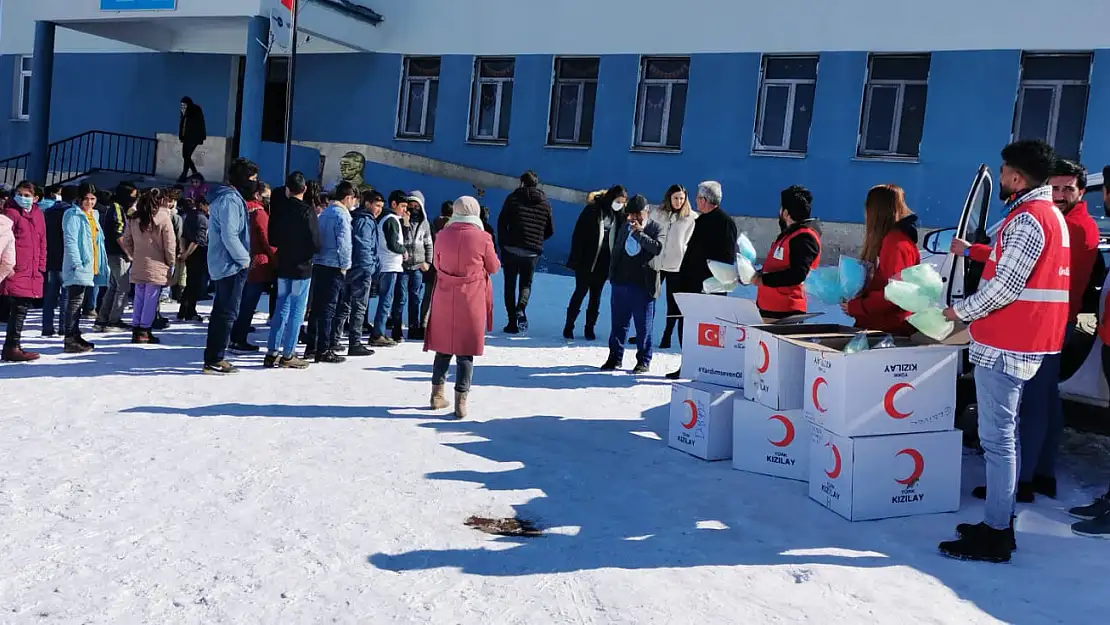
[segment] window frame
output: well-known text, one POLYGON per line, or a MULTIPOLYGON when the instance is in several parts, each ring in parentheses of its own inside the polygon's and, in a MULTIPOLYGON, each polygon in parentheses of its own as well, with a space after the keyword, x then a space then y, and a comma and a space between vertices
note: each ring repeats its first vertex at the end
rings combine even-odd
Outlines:
MULTIPOLYGON (((920 139, 917 154, 904 154, 897 151, 901 130, 905 93, 907 86, 924 86, 926 90, 926 100, 924 106, 927 106, 928 84, 932 69, 931 64, 931 53, 871 53, 868 58, 868 65, 862 104, 861 120, 858 133, 856 157, 867 159, 881 159, 907 161, 917 161, 920 157, 920 139), (870 116, 873 99, 873 92, 876 87, 881 88, 897 87, 894 108, 895 114, 892 124, 890 142, 886 151, 871 150, 866 148, 867 131, 870 127, 870 116), (928 58, 929 68, 924 79, 872 79, 874 60, 878 58, 928 58)), ((922 138, 924 137, 924 121, 923 123, 922 138)))
POLYGON ((690 72, 693 58, 689 56, 641 56, 637 89, 637 97, 634 121, 632 149, 640 151, 654 151, 681 152, 681 135, 679 139, 679 145, 671 146, 666 143, 669 134, 670 114, 673 98, 673 85, 678 84, 685 84, 687 88, 687 98, 689 94, 690 72), (658 85, 666 86, 666 96, 662 113, 661 142, 657 143, 643 141, 643 120, 646 110, 646 94, 649 87, 658 85), (687 64, 686 79, 654 79, 646 77, 648 64, 655 61, 683 61, 687 64))
POLYGON ((1052 96, 1045 142, 1055 148, 1057 131, 1060 118, 1060 107, 1064 88, 1070 86, 1085 86, 1087 99, 1084 103, 1084 111, 1080 126, 1079 149, 1080 153, 1076 158, 1081 156, 1090 100, 1091 74, 1094 64, 1094 55, 1090 52, 1055 53, 1051 52, 1022 52, 1021 63, 1011 135, 1011 141, 1018 140, 1024 106, 1026 90, 1051 89, 1052 96), (1087 78, 1082 80, 1076 79, 1025 79, 1026 59, 1035 58, 1041 59, 1049 57, 1086 57, 1088 65, 1087 78))
POLYGON ((17 121, 28 121, 30 118, 30 110, 23 112, 23 102, 25 94, 29 94, 33 73, 33 57, 30 55, 18 55, 15 67, 15 75, 14 79, 16 84, 12 94, 15 96, 13 104, 13 119, 17 121), (24 60, 31 64, 28 69, 24 69, 24 60))
POLYGON ((584 99, 586 92, 586 86, 590 83, 595 84, 595 94, 594 111, 596 120, 596 87, 599 83, 601 57, 591 56, 560 55, 553 58, 551 97, 549 103, 547 137, 544 147, 575 148, 592 148, 592 135, 589 142, 583 142, 580 137, 584 111, 584 99), (557 138, 559 110, 559 95, 563 86, 578 86, 577 110, 575 117, 574 140, 570 141, 557 138), (593 78, 559 78, 560 63, 565 60, 583 60, 596 61, 598 65, 597 75, 593 78))
MULTIPOLYGON (((399 88, 398 103, 398 109, 396 118, 395 139, 410 141, 434 141, 434 127, 429 130, 428 125, 428 114, 431 101, 430 97, 432 82, 439 84, 442 72, 442 56, 429 55, 402 56, 402 70, 399 88), (406 131, 408 119, 409 103, 412 88, 414 83, 423 83, 425 92, 423 106, 421 112, 420 133, 410 133, 406 131), (434 58, 440 62, 440 68, 436 76, 421 76, 413 77, 410 73, 410 60, 429 60, 434 58)), ((438 89, 436 105, 438 107, 438 89)))
POLYGON ((496 133, 500 132, 501 111, 503 105, 504 83, 514 83, 516 56, 476 56, 474 61, 471 88, 471 97, 469 117, 467 127, 467 143, 490 145, 506 145, 508 141, 508 128, 505 137, 497 137, 496 133), (497 85, 496 96, 497 102, 494 111, 494 135, 489 137, 478 135, 477 125, 480 119, 480 113, 479 109, 482 85, 491 84, 497 85), (481 76, 481 64, 488 61, 511 61, 513 68, 513 75, 507 78, 487 77, 481 76))
POLYGON ((808 136, 812 126, 812 119, 807 134, 806 150, 801 151, 790 149, 789 144, 792 136, 794 111, 797 89, 800 85, 814 85, 814 102, 816 98, 816 86, 820 63, 820 54, 814 54, 764 54, 761 58, 757 97, 756 117, 751 150, 753 154, 792 157, 805 157, 808 153, 808 136), (789 88, 784 125, 783 138, 784 146, 769 146, 762 144, 761 139, 763 127, 766 117, 767 91, 769 87, 784 87, 789 88), (816 63, 813 79, 791 78, 766 78, 768 62, 776 59, 813 59, 816 63))

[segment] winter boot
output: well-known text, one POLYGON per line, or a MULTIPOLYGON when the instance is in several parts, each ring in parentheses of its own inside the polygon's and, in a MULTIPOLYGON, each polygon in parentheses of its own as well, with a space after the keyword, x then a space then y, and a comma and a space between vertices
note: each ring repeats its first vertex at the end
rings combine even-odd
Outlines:
POLYGON ((137 326, 132 329, 131 344, 144 344, 148 342, 144 330, 137 326))
MULTIPOLYGON (((984 528, 989 528, 984 523, 974 524, 965 523, 958 525, 956 529, 958 537, 963 538, 968 536, 972 536, 979 532, 984 528)), ((1007 532, 1011 551, 1016 551, 1017 547, 1016 542, 1016 538, 1014 532, 1014 518, 1012 517, 1007 532)))
POLYGON ((468 393, 462 393, 455 391, 455 407, 454 414, 458 419, 466 418, 468 413, 467 400, 468 393))
POLYGON ((434 410, 438 410, 446 408, 449 406, 448 402, 445 397, 443 384, 432 385, 432 391, 430 399, 430 409, 434 410))
POLYGON ((574 340, 574 328, 578 315, 580 311, 568 307, 566 314, 566 319, 563 331, 563 338, 567 340, 574 340))
POLYGON ((40 359, 40 354, 35 352, 26 351, 19 347, 15 347, 13 348, 5 348, 0 359, 6 362, 28 362, 40 359))
POLYGON ((586 323, 584 331, 584 338, 589 341, 595 341, 597 338, 595 332, 595 328, 598 318, 598 313, 591 314, 588 310, 586 317, 586 323))
POLYGON ((982 523, 974 530, 955 541, 940 542, 939 549, 942 555, 955 559, 996 563, 1010 562, 1012 552, 1010 530, 997 530, 982 523))
POLYGON ((80 354, 89 352, 92 348, 84 346, 79 340, 68 336, 64 341, 63 352, 69 354, 80 354))
MULTIPOLYGON (((1036 500, 1032 482, 1022 482, 1018 481, 1017 488, 1015 496, 1018 503, 1032 503, 1036 500)), ((987 496, 987 491, 986 486, 977 486, 972 491, 972 496, 978 499, 985 500, 987 496)))
POLYGON ((143 330, 146 340, 147 344, 161 344, 161 339, 153 335, 151 329, 143 330))

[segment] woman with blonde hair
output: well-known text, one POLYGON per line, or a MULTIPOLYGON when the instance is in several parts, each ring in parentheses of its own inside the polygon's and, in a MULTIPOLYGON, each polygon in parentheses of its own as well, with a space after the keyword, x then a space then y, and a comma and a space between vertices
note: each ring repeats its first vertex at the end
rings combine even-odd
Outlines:
POLYGON ((690 239, 693 232, 696 214, 692 209, 686 190, 681 184, 673 184, 667 190, 661 204, 652 211, 650 219, 660 225, 665 243, 662 252, 652 260, 652 268, 660 272, 661 277, 666 286, 666 321, 663 336, 659 345, 659 349, 669 349, 671 345, 671 336, 677 325, 680 345, 683 328, 681 314, 674 295, 678 291, 678 273, 690 239))
POLYGON ((843 312, 854 318, 856 327, 904 335, 914 334, 915 329, 906 321, 910 314, 884 298, 885 285, 892 279, 897 278, 903 269, 920 263, 920 255, 917 247, 918 235, 917 227, 918 217, 907 207, 903 189, 895 185, 883 184, 870 188, 865 203, 865 236, 860 258, 871 270, 869 279, 862 292, 854 299, 842 305, 843 312))

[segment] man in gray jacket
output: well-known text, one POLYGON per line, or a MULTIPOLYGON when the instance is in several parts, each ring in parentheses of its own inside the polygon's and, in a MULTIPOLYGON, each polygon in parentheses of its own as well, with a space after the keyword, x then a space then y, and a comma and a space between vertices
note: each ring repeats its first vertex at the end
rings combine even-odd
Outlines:
POLYGON ((408 192, 408 223, 403 225, 403 238, 408 258, 403 263, 403 270, 396 287, 402 294, 394 299, 392 314, 392 331, 394 340, 401 340, 401 329, 405 304, 407 303, 408 340, 423 340, 424 336, 423 322, 420 311, 425 272, 430 270, 433 259, 433 246, 431 228, 424 209, 425 201, 423 193, 419 190, 408 192))

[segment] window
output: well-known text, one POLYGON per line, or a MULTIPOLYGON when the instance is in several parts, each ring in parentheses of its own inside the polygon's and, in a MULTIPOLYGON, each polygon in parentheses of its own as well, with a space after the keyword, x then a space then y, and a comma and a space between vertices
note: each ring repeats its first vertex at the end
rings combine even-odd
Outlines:
POLYGON ((1015 139, 1041 139, 1052 145, 1060 156, 1075 160, 1079 158, 1087 108, 1091 54, 1043 55, 1023 55, 1021 79, 1015 111, 1013 132, 1015 139))
POLYGON ((515 65, 515 59, 501 59, 479 58, 476 62, 475 78, 473 87, 469 137, 471 141, 504 143, 508 141, 515 65))
POLYGON ((765 56, 763 60, 755 133, 754 151, 804 154, 807 150, 815 91, 818 57, 765 56))
POLYGON ((23 56, 19 58, 19 63, 16 67, 16 84, 13 92, 16 96, 16 100, 13 107, 16 119, 27 120, 30 116, 30 100, 32 69, 32 57, 28 56, 23 56))
POLYGON ((556 58, 555 63, 555 79, 553 84, 550 111, 548 145, 572 145, 587 146, 591 145, 599 66, 599 58, 556 58))
POLYGON ((917 158, 924 124, 930 56, 926 55, 872 55, 869 61, 869 74, 865 89, 858 152, 859 156, 884 156, 917 158))
POLYGON ((404 59, 403 75, 398 110, 397 138, 433 139, 438 93, 438 86, 441 63, 440 57, 408 57, 404 59))
POLYGON ((635 125, 635 147, 680 149, 689 77, 690 60, 686 58, 645 58, 642 65, 635 125))

